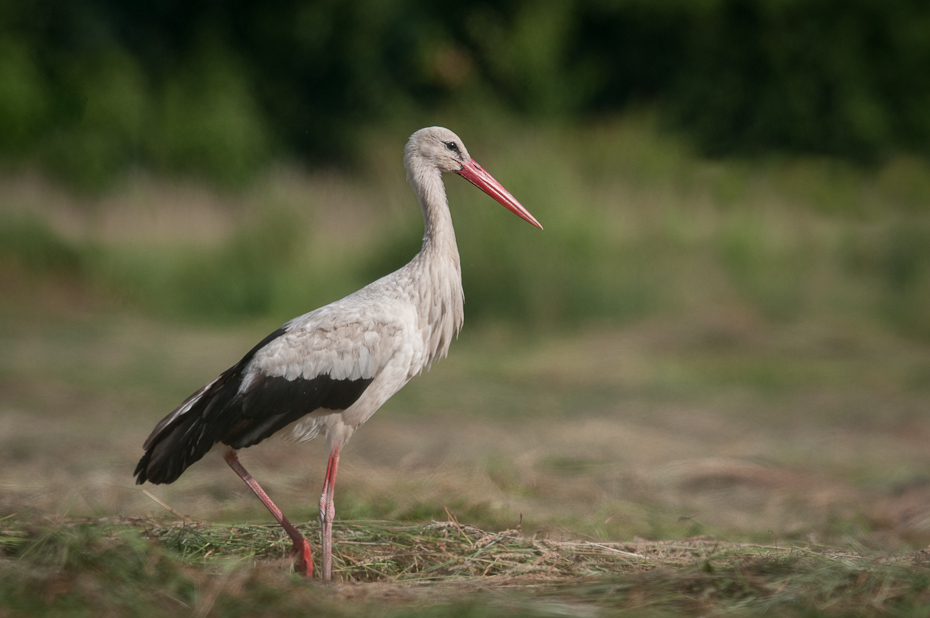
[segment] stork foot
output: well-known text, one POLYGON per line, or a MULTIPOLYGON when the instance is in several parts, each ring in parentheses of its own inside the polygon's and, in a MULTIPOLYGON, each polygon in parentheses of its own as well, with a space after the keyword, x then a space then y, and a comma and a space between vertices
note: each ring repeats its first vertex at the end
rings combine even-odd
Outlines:
POLYGON ((312 578, 314 569, 310 545, 306 539, 301 539, 302 542, 295 541, 291 555, 296 557, 295 568, 296 572, 308 578, 312 578))

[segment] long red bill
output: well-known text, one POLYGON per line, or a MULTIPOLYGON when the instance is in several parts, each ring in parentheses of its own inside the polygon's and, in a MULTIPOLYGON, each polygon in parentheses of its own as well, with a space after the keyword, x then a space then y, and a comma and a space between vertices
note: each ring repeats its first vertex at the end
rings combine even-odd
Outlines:
POLYGON ((464 163, 462 169, 457 171, 457 173, 482 190, 512 212, 540 229, 544 229, 532 214, 527 210, 495 179, 474 160, 470 159, 464 163))

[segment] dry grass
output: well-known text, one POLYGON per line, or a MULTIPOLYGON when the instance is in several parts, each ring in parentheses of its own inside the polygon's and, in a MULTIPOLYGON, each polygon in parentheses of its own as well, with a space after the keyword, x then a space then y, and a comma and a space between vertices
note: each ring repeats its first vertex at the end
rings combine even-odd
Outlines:
POLYGON ((267 616, 299 610, 343 616, 428 614, 427 605, 446 615, 502 615, 517 611, 525 615, 599 615, 618 610, 636 610, 652 615, 666 613, 808 615, 813 612, 835 615, 917 615, 930 600, 927 551, 880 554, 818 547, 804 548, 731 543, 701 537, 671 541, 586 542, 540 539, 517 530, 489 532, 454 521, 407 525, 389 522, 341 522, 335 528, 335 582, 320 588, 297 576, 286 577, 289 542, 277 527, 265 525, 222 526, 192 523, 165 526, 152 520, 110 520, 60 521, 55 524, 6 520, 0 528, 0 553, 16 560, 0 562, 8 586, 0 588, 0 598, 12 612, 44 608, 60 614, 94 603, 97 614, 154 614, 181 609, 200 616, 259 610, 267 616), (25 587, 39 591, 38 600, 16 594, 25 587), (111 586, 105 597, 94 585, 97 581, 111 586))
MULTIPOLYGON (((334 528, 334 569, 336 579, 347 582, 392 582, 401 583, 445 581, 450 578, 491 577, 490 582, 503 583, 516 578, 542 581, 581 576, 592 576, 638 570, 661 562, 671 564, 671 555, 682 548, 662 552, 664 557, 660 558, 655 549, 644 549, 649 555, 637 553, 637 544, 556 541, 526 536, 519 529, 493 533, 453 520, 426 524, 405 524, 384 521, 342 522, 334 528)), ((287 556, 291 543, 278 527, 267 525, 245 525, 219 526, 191 522, 169 526, 150 524, 145 527, 145 534, 193 559, 240 557, 263 560, 287 556)), ((309 538, 315 536, 313 526, 305 526, 303 531, 309 538)))

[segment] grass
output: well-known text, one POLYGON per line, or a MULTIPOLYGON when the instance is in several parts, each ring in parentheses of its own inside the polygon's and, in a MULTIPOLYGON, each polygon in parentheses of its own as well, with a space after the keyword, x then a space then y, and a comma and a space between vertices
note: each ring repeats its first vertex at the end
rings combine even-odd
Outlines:
POLYGON ((189 523, 164 526, 152 521, 126 520, 42 522, 40 518, 6 520, 0 531, 5 586, 0 591, 7 612, 22 613, 82 614, 92 605, 95 615, 153 615, 180 610, 197 615, 324 613, 328 615, 432 615, 493 616, 518 612, 523 615, 594 615, 621 610, 646 615, 685 613, 752 615, 921 615, 930 601, 927 551, 880 554, 815 547, 804 548, 728 543, 701 537, 672 542, 562 542, 530 537, 518 529, 489 533, 453 520, 415 525, 370 521, 342 522, 334 528, 337 584, 322 587, 285 574, 289 542, 277 527, 254 525, 221 526, 189 523))
MULTIPOLYGON (((453 520, 423 525, 373 521, 343 521, 334 534, 339 539, 335 559, 340 580, 355 582, 391 581, 401 583, 441 582, 452 577, 538 577, 545 579, 612 574, 625 568, 650 563, 649 559, 641 555, 609 545, 584 542, 561 542, 528 538, 516 530, 490 533, 469 525, 462 525, 453 520)), ((166 527, 151 525, 145 532, 162 544, 179 552, 189 560, 226 559, 233 557, 264 560, 287 555, 291 544, 278 527, 250 525, 226 527, 191 524, 166 527)), ((310 535, 313 527, 305 526, 305 533, 310 535)))
MULTIPOLYGON (((638 612, 647 615, 692 613, 869 615, 870 610, 905 616, 925 610, 928 484, 925 442, 927 390, 915 377, 930 368, 926 347, 888 334, 777 326, 744 330, 730 321, 669 324, 663 321, 528 340, 477 328, 456 343, 452 355, 396 396, 355 436, 345 451, 337 494, 337 586, 320 588, 290 576, 289 543, 259 504, 218 459, 205 458, 174 484, 146 489, 192 522, 183 524, 131 484, 130 474, 150 426, 208 375, 263 333, 256 327, 185 326, 127 314, 59 314, 61 307, 34 306, 26 315, 8 307, 0 337, 6 353, 0 365, 0 463, 2 467, 0 605, 33 614, 161 614, 171 611, 217 615, 257 612, 285 615, 309 611, 330 615, 472 615, 638 612)), ((243 460, 284 510, 316 544, 315 505, 326 454, 323 444, 274 443, 242 452, 243 460)))

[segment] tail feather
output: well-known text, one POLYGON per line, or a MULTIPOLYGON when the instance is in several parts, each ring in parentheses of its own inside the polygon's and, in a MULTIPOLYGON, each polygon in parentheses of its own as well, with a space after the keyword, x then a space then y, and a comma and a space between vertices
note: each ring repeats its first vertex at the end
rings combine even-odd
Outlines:
POLYGON ((258 350, 285 333, 286 329, 282 327, 269 335, 256 345, 235 365, 188 397, 181 405, 159 422, 143 445, 145 452, 134 472, 137 485, 147 481, 156 484, 173 482, 192 464, 199 460, 218 442, 227 434, 238 416, 230 408, 241 404, 237 399, 238 389, 241 384, 243 372, 258 350))
POLYGON ((236 392, 235 385, 229 385, 228 372, 196 393, 174 412, 163 420, 146 443, 146 451, 135 469, 136 483, 141 484, 147 481, 156 484, 174 482, 192 464, 201 459, 228 431, 226 419, 230 416, 215 413, 228 406, 236 392))

